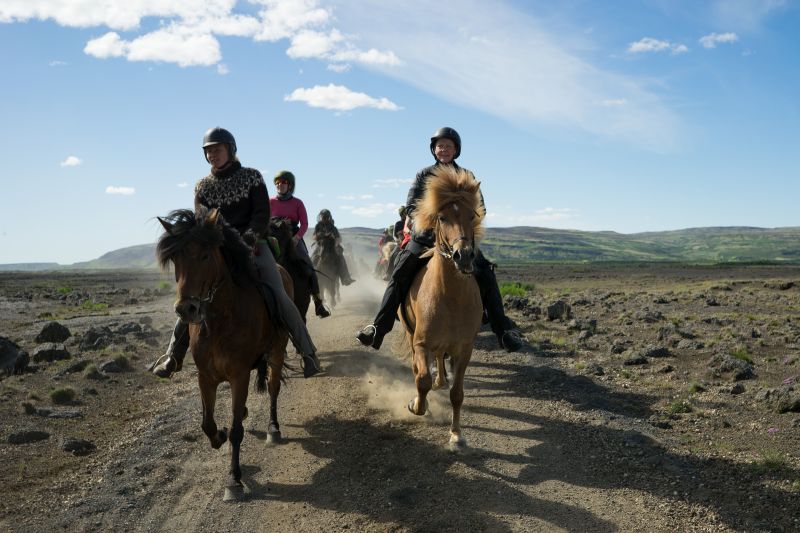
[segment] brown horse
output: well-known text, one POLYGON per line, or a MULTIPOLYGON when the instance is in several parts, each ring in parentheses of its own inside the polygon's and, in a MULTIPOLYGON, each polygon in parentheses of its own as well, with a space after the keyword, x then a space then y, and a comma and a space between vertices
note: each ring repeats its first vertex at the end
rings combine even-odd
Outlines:
MULTIPOLYGON (((227 224, 217 210, 200 209, 196 215, 190 210, 174 211, 160 221, 165 230, 157 244, 157 258, 163 269, 173 263, 177 285, 176 313, 189 324, 190 346, 197 369, 202 402, 202 428, 214 449, 219 449, 229 438, 231 455, 225 499, 237 499, 244 494, 239 458, 244 431, 242 421, 247 415, 248 383, 251 369, 258 367, 257 389, 263 393, 268 364, 268 386, 270 398, 269 436, 274 440, 280 440, 280 431, 277 419, 277 403, 288 335, 270 319, 261 293, 251 251, 237 231, 227 224), (233 421, 230 430, 217 428, 214 413, 218 385, 225 380, 230 384, 233 421)), ((291 290, 291 282, 284 270, 282 276, 287 292, 291 290)))
POLYGON ((463 384, 465 372, 471 357, 474 342, 481 325, 482 307, 479 289, 473 273, 476 244, 482 233, 482 221, 486 212, 482 202, 479 183, 468 170, 440 166, 428 180, 425 193, 414 214, 414 223, 417 227, 435 229, 435 248, 425 253, 433 257, 416 276, 399 314, 406 329, 407 340, 412 350, 412 366, 418 393, 407 408, 416 415, 424 415, 428 409, 427 394, 435 384, 437 389, 446 385, 446 373, 443 362, 445 354, 450 358, 454 376, 450 392, 452 415, 449 446, 455 452, 467 445, 460 428, 460 413, 463 400, 463 384), (432 383, 430 367, 435 360, 438 371, 436 383, 432 383))
POLYGON ((280 250, 280 255, 277 261, 290 275, 294 291, 292 298, 304 322, 306 321, 306 315, 311 301, 311 281, 292 241, 293 234, 292 223, 289 219, 281 217, 273 217, 270 221, 270 233, 278 242, 280 250))

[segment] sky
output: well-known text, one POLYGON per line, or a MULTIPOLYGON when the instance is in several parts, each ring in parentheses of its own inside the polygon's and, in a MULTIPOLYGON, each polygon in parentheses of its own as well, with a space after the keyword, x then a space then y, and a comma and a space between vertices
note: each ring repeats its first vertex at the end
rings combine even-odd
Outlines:
POLYGON ((296 192, 313 219, 323 207, 332 210, 337 226, 383 228, 393 223, 416 172, 434 161, 429 151, 430 136, 442 125, 456 128, 464 141, 458 163, 474 172, 482 184, 489 227, 528 226, 628 233, 712 226, 796 227, 800 187, 800 2, 788 0, 645 0, 641 1, 381 0, 0 0, 0 109, 5 125, 0 130, 2 209, 0 216, 0 264, 28 262, 71 263, 90 260, 115 249, 154 242, 162 230, 155 217, 193 205, 193 185, 210 171, 200 148, 205 131, 219 125, 235 134, 241 163, 261 170, 273 195, 272 176, 286 168, 298 177, 296 192))

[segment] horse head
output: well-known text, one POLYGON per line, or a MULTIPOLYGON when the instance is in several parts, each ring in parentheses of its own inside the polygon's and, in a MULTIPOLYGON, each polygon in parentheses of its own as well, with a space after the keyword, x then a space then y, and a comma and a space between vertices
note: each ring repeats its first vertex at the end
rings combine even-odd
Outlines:
POLYGON ((280 248, 281 263, 285 265, 284 259, 291 261, 296 260, 296 252, 292 244, 293 230, 293 226, 290 219, 283 217, 272 217, 270 220, 270 235, 276 239, 280 248))
POLYGON ((449 166, 442 166, 437 168, 428 180, 425 193, 414 214, 415 226, 421 229, 430 228, 434 230, 436 241, 436 251, 445 258, 453 261, 455 267, 463 274, 472 274, 476 255, 476 245, 483 233, 482 223, 485 213, 480 190, 480 184, 470 171, 449 166))
POLYGON ((243 272, 253 280, 255 276, 250 250, 241 238, 238 232, 226 223, 218 210, 201 208, 196 214, 190 210, 179 210, 171 212, 167 217, 158 219, 165 231, 159 239, 157 247, 157 258, 162 268, 166 269, 170 262, 174 265, 177 288, 175 311, 182 320, 192 323, 202 323, 207 317, 207 310, 221 286, 233 276, 238 277, 243 272))

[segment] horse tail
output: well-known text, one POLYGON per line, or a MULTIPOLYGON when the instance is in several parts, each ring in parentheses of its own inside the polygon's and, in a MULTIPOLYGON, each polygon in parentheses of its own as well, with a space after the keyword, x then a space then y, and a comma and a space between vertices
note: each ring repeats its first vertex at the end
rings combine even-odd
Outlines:
POLYGON ((257 376, 256 380, 255 385, 256 392, 263 394, 267 389, 267 374, 268 366, 267 359, 263 354, 259 360, 256 365, 257 371, 257 376))

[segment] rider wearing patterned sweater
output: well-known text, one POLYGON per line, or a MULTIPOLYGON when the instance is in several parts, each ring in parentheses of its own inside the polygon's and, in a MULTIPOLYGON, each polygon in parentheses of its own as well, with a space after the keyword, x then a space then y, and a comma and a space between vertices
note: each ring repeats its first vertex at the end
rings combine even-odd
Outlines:
MULTIPOLYGON (((298 352, 302 354, 304 374, 308 378, 321 370, 315 353, 316 349, 296 307, 285 291, 275 262, 266 240, 269 228, 270 206, 267 200, 266 186, 259 171, 252 168, 243 167, 236 156, 236 144, 233 135, 223 128, 211 128, 204 137, 203 148, 206 159, 211 165, 211 173, 197 182, 195 189, 195 208, 218 209, 226 221, 243 235, 246 241, 257 244, 259 253, 253 258, 265 291, 277 302, 278 319, 289 335, 298 352)), ((181 370, 184 358, 189 346, 188 324, 178 319, 167 352, 150 366, 150 370, 160 377, 169 377, 175 372, 181 370)))
POLYGON ((315 314, 321 318, 330 317, 330 312, 325 306, 320 293, 319 282, 303 238, 308 228, 308 221, 307 214, 303 201, 294 196, 296 180, 294 174, 285 170, 278 173, 273 180, 277 190, 277 194, 268 200, 273 217, 287 218, 291 221, 294 235, 292 239, 299 257, 306 269, 307 274, 310 278, 312 295, 315 303, 315 314))

